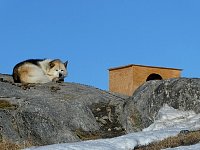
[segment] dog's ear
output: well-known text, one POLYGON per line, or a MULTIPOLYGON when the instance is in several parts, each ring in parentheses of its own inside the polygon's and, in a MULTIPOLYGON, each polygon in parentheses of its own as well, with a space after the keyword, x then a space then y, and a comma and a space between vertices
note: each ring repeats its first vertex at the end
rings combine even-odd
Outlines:
POLYGON ((56 65, 52 62, 54 61, 49 62, 50 69, 51 68, 52 68, 56 65))
POLYGON ((67 60, 64 64, 64 65, 67 69, 68 62, 67 60))

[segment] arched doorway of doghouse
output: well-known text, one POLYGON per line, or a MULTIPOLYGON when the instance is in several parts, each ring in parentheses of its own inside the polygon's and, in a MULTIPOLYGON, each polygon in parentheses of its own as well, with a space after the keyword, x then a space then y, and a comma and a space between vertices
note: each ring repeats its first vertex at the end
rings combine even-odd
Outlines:
POLYGON ((155 80, 162 80, 163 78, 158 74, 153 73, 151 74, 147 77, 146 81, 155 80))

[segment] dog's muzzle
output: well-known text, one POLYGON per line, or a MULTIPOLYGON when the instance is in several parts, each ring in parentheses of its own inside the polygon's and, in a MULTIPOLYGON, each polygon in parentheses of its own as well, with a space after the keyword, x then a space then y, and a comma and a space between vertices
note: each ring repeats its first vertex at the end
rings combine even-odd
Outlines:
POLYGON ((59 73, 59 78, 64 78, 63 74, 61 73, 59 73))

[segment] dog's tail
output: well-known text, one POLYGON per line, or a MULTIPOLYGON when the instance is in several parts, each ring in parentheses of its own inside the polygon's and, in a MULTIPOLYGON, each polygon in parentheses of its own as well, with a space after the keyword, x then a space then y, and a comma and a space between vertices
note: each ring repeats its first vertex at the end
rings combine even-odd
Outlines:
POLYGON ((15 83, 20 83, 20 79, 18 70, 18 66, 15 66, 13 69, 13 71, 12 76, 15 83))

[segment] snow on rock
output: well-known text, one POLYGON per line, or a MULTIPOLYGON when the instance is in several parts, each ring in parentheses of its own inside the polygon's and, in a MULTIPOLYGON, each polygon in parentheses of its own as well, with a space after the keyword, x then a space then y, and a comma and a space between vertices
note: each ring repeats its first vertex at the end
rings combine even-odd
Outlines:
POLYGON ((159 111, 155 119, 154 123, 147 128, 143 129, 143 131, 147 131, 158 130, 169 128, 187 129, 194 130, 198 129, 200 126, 200 122, 199 117, 200 119, 200 114, 196 114, 195 112, 191 111, 183 111, 177 110, 171 107, 169 107, 166 103, 159 111))
MULTIPOLYGON (((143 132, 132 133, 118 137, 115 138, 105 139, 92 140, 72 143, 67 143, 50 145, 46 146, 28 148, 25 150, 86 150, 90 149, 97 150, 123 150, 132 149, 136 146, 140 145, 144 145, 148 144, 152 142, 159 141, 171 136, 175 136, 182 130, 195 130, 200 129, 200 114, 196 114, 192 111, 183 111, 177 110, 167 105, 165 105, 159 110, 158 114, 155 119, 155 122, 147 128, 143 130, 143 132)), ((196 145, 199 147, 200 149, 200 145, 196 145)))

